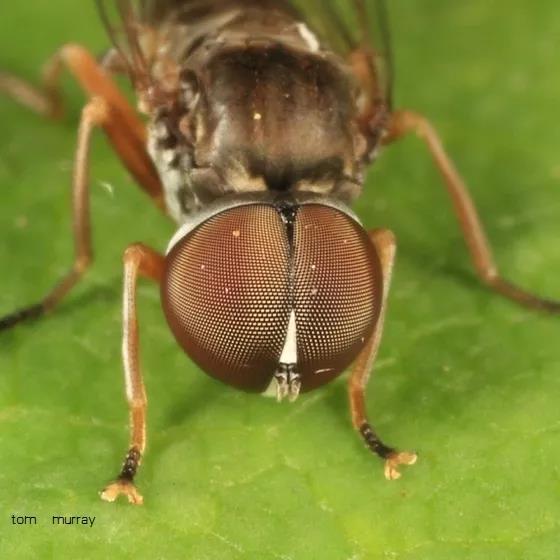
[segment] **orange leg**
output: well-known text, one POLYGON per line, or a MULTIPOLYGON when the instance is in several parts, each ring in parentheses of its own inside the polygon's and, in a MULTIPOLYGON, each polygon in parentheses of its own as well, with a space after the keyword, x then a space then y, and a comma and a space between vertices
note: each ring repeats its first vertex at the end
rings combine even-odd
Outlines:
MULTIPOLYGON (((163 192, 158 174, 146 150, 146 133, 144 125, 128 102, 111 79, 106 71, 84 47, 76 44, 66 44, 45 65, 43 71, 43 88, 37 88, 14 76, 0 72, 0 91, 8 95, 23 105, 44 116, 57 118, 61 116, 63 109, 60 92, 60 76, 64 66, 68 69, 89 96, 104 98, 109 108, 109 115, 102 125, 112 145, 122 161, 138 183, 152 198, 159 207, 164 209, 163 192)), ((106 57, 106 65, 115 66, 115 56, 106 57)))
POLYGON ((363 158, 363 164, 370 164, 375 159, 382 137, 385 132, 390 114, 388 103, 383 92, 383 84, 378 72, 374 70, 375 66, 371 52, 364 48, 358 48, 350 53, 349 62, 354 74, 367 96, 363 101, 357 121, 359 126, 366 141, 365 152, 363 158))
MULTIPOLYGON (((44 90, 40 90, 17 77, 0 71, 0 91, 14 99, 24 106, 44 117, 57 119, 61 117, 63 112, 62 102, 59 96, 58 88, 52 88, 50 83, 51 71, 46 71, 44 78, 44 90)), ((50 70, 50 66, 44 68, 50 70)))
POLYGON ((382 266, 383 278, 383 298, 380 316, 375 331, 354 364, 349 380, 349 393, 352 421, 355 429, 360 433, 369 449, 385 460, 385 475, 387 479, 392 480, 399 478, 398 465, 413 465, 417 459, 417 454, 409 452, 400 452, 384 444, 375 432, 367 417, 365 401, 365 391, 377 354, 381 340, 394 261, 396 249, 396 243, 393 233, 387 230, 372 230, 369 234, 371 240, 378 252, 382 266))
POLYGON ((95 60, 84 48, 74 45, 67 45, 61 49, 45 67, 44 90, 38 90, 16 78, 0 73, 0 91, 7 93, 23 104, 43 115, 54 116, 61 114, 62 107, 58 90, 58 80, 63 64, 68 66, 91 97, 83 110, 78 132, 73 179, 73 230, 75 246, 74 262, 70 271, 52 291, 37 304, 24 308, 0 319, 0 330, 8 329, 27 319, 35 318, 53 309, 60 301, 75 286, 91 263, 93 256, 91 244, 89 198, 89 157, 92 133, 98 126, 103 128, 120 158, 157 205, 163 208, 162 188, 156 171, 145 149, 145 131, 144 126, 126 100, 95 60))
POLYGON ((124 254, 123 330, 123 342, 122 347, 124 366, 126 393, 130 414, 130 444, 120 473, 116 480, 110 484, 102 491, 101 496, 103 500, 111 502, 115 501, 119 495, 125 495, 131 503, 138 505, 143 504, 143 498, 136 488, 133 482, 146 447, 146 415, 147 399, 139 362, 139 342, 136 303, 138 275, 143 276, 160 283, 162 279, 165 263, 164 257, 144 245, 136 244, 127 248, 124 254))
POLYGON ((409 132, 414 132, 425 142, 436 165, 441 174, 450 197, 474 266, 478 276, 483 283, 501 295, 526 307, 556 313, 560 312, 560 301, 545 299, 524 290, 504 279, 499 272, 492 253, 491 248, 473 201, 467 187, 444 149, 437 133, 429 121, 422 116, 410 111, 400 111, 393 114, 387 131, 386 143, 397 140, 409 132))

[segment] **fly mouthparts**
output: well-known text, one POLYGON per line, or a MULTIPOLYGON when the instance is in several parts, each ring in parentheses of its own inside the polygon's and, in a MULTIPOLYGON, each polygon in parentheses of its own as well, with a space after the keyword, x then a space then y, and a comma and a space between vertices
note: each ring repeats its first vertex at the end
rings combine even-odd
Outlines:
POLYGON ((301 388, 301 376, 296 370, 296 363, 287 364, 285 363, 280 363, 278 369, 274 375, 274 379, 276 383, 276 393, 277 401, 280 402, 287 398, 288 398, 289 402, 293 402, 298 398, 301 388))

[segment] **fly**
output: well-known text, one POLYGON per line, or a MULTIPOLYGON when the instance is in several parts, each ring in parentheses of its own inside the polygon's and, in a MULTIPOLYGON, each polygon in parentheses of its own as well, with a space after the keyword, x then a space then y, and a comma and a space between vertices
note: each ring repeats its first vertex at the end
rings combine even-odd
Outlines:
POLYGON ((275 395, 278 400, 296 400, 299 394, 325 385, 353 364, 348 390, 353 425, 371 451, 384 459, 387 479, 399 478, 399 466, 414 464, 416 453, 400 451, 383 443, 367 419, 365 390, 381 339, 396 248, 395 236, 387 229, 366 230, 349 206, 362 191, 366 170, 384 147, 412 132, 422 138, 443 178, 479 280, 496 292, 528 308, 560 312, 560 303, 540 298, 504 280, 499 273, 473 201, 429 120, 414 112, 393 109, 391 52, 385 6, 383 1, 347 0, 350 19, 343 18, 335 1, 231 0, 97 0, 100 15, 113 46, 100 61, 79 44, 64 45, 45 67, 43 88, 35 88, 9 74, 0 74, 0 90, 40 114, 56 118, 63 112, 58 82, 61 69, 68 68, 89 96, 79 124, 73 185, 75 259, 67 275, 39 302, 0 319, 1 330, 52 311, 80 280, 92 262, 89 205, 89 162, 92 133, 102 128, 119 158, 155 205, 177 223, 177 231, 164 254, 140 243, 129 246, 124 253, 123 354, 126 393, 130 412, 130 443, 121 472, 100 494, 108 502, 122 495, 137 505, 144 500, 133 482, 146 447, 146 394, 139 363, 136 285, 140 275, 159 284, 164 314, 179 345, 208 374, 238 389, 275 395), (137 96, 137 109, 132 108, 112 81, 115 74, 127 74, 137 96))

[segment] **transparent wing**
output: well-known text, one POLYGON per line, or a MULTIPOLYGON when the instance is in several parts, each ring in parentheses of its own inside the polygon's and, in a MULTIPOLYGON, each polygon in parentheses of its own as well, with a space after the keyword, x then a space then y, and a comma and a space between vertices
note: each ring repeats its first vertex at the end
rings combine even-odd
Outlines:
POLYGON ((149 0, 95 0, 101 19, 112 42, 114 47, 118 52, 121 60, 136 87, 149 87, 151 78, 148 59, 146 59, 145 50, 142 46, 143 40, 149 21, 146 16, 149 0))
POLYGON ((324 44, 349 60, 360 54, 361 77, 366 85, 373 105, 382 105, 391 110, 392 104, 393 66, 387 12, 384 0, 95 0, 102 20, 137 89, 156 91, 158 86, 151 79, 152 55, 158 57, 158 30, 163 22, 172 17, 184 22, 228 8, 248 8, 261 7, 272 12, 275 8, 287 12, 296 12, 322 40, 324 44))
POLYGON ((151 54, 155 57, 159 57, 158 31, 167 23, 172 21, 182 24, 189 24, 229 9, 260 8, 267 10, 279 9, 290 12, 293 8, 289 0, 95 0, 102 21, 115 47, 137 86, 148 83, 150 79, 151 54))
POLYGON ((165 50, 165 38, 161 31, 162 25, 173 16, 201 8, 202 0, 95 0, 100 17, 115 48, 119 55, 119 60, 126 69, 137 91, 146 93, 152 100, 165 99, 166 92, 162 88, 162 84, 154 80, 152 69, 155 63, 160 63, 166 60, 165 50))
POLYGON ((393 62, 387 9, 384 0, 292 0, 293 4, 305 20, 323 40, 326 45, 345 57, 349 57, 358 52, 366 56, 372 80, 373 94, 376 103, 382 103, 390 110, 392 106, 393 84, 393 62))

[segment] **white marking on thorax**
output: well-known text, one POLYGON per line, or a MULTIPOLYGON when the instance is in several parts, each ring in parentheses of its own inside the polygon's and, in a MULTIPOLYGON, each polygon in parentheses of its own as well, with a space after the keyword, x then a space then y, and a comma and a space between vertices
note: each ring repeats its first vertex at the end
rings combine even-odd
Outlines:
POLYGON ((196 208, 201 206, 197 197, 190 187, 189 180, 189 173, 191 166, 190 158, 185 154, 178 153, 176 149, 162 149, 158 147, 158 142, 166 137, 168 133, 164 125, 158 122, 149 129, 147 149, 156 167, 163 186, 165 203, 168 214, 179 224, 185 222, 185 209, 183 205, 183 197, 189 199, 190 205, 196 208))
POLYGON ((314 33, 303 23, 297 23, 296 27, 299 33, 306 43, 311 51, 315 53, 319 51, 321 47, 320 43, 318 39, 314 33))

